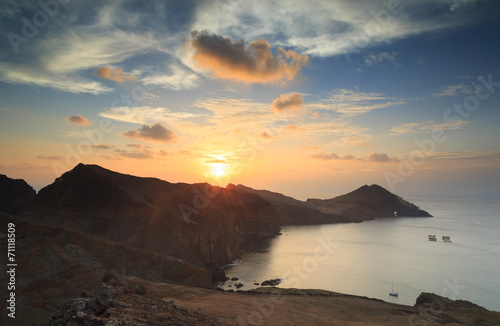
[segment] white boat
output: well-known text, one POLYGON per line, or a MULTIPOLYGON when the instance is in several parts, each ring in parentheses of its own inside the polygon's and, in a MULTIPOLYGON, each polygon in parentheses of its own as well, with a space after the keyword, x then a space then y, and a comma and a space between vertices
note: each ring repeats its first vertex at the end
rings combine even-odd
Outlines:
POLYGON ((398 293, 396 292, 394 292, 394 287, 392 283, 392 289, 390 293, 388 294, 391 296, 398 297, 398 293))
POLYGON ((450 238, 450 236, 442 236, 442 240, 445 242, 451 243, 452 242, 450 238))

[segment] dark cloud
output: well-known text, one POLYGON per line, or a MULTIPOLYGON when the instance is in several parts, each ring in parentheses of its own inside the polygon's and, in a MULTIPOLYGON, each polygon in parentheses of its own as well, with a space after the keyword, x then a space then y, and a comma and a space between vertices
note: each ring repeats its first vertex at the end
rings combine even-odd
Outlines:
POLYGON ((128 144, 125 146, 133 148, 140 148, 138 149, 145 148, 149 148, 149 146, 146 146, 142 144, 136 143, 132 143, 134 144, 128 144))
POLYGON ((75 115, 77 116, 70 116, 66 118, 66 120, 78 125, 87 125, 90 123, 87 119, 80 115, 75 115))
POLYGON ((275 99, 271 105, 271 110, 277 113, 283 113, 289 111, 297 111, 303 109, 304 103, 302 96, 296 92, 291 93, 293 94, 281 94, 280 97, 275 99))
POLYGON ((353 160, 357 159, 356 157, 350 154, 348 154, 342 157, 334 153, 326 154, 328 153, 316 153, 310 156, 313 158, 323 160, 353 160))
POLYGON ((171 130, 161 124, 158 123, 151 126, 143 125, 141 129, 133 130, 122 133, 123 136, 138 139, 149 141, 163 142, 174 143, 177 139, 177 135, 171 130))
POLYGON ((231 79, 246 83, 273 83, 284 82, 293 80, 300 70, 303 65, 307 64, 309 60, 307 55, 302 55, 290 50, 286 51, 281 47, 277 47, 275 56, 271 51, 271 45, 263 39, 259 39, 249 43, 248 47, 245 47, 243 40, 237 41, 204 31, 204 32, 193 31, 191 35, 192 36, 191 45, 195 51, 193 58, 194 62, 199 68, 211 70, 214 76, 223 79, 231 79))
POLYGON ((368 156, 367 160, 371 162, 385 163, 386 162, 398 162, 399 160, 393 157, 389 157, 387 154, 383 153, 378 153, 374 152, 368 156))

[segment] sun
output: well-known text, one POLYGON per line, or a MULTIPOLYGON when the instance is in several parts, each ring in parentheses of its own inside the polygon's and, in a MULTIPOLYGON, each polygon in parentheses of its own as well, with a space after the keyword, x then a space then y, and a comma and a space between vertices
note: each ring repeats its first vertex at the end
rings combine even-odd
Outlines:
POLYGON ((224 176, 228 174, 227 167, 228 166, 224 163, 211 163, 211 174, 216 177, 220 177, 224 176))

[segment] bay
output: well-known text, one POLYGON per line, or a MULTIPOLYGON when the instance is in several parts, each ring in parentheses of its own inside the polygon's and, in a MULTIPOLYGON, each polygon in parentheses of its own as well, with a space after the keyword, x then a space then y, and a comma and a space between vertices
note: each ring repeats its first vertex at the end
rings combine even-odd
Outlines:
POLYGON ((272 240, 267 251, 250 253, 244 256, 240 262, 226 269, 226 276, 240 278, 237 282, 226 282, 221 288, 235 290, 235 283, 243 283, 242 291, 258 287, 254 283, 277 278, 283 279, 279 287, 290 288, 319 289, 380 299, 385 301, 408 305, 413 305, 420 292, 431 292, 453 299, 467 300, 491 310, 500 311, 500 238, 500 200, 479 200, 420 198, 413 198, 413 202, 432 214, 433 218, 412 218, 406 217, 388 218, 352 224, 336 224, 313 226, 292 226, 284 228, 281 235, 272 240), (442 241, 442 235, 451 236, 452 244, 442 241), (437 235, 438 242, 427 241, 430 234, 437 235), (393 285, 398 297, 388 296, 393 285))

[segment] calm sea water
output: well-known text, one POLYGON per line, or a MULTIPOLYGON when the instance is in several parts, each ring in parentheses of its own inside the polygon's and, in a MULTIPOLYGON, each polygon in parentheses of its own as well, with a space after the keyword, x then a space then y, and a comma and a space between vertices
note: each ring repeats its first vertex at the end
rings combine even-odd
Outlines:
MULTIPOLYGON (((392 218, 353 224, 339 224, 315 226, 297 226, 284 228, 282 235, 272 240, 268 251, 248 254, 237 264, 226 269, 227 277, 238 277, 244 285, 241 290, 256 288, 255 282, 261 282, 268 279, 282 278, 283 282, 278 286, 288 288, 321 289, 379 299, 400 304, 413 305, 420 292, 431 292, 455 299, 468 300, 491 310, 500 311, 500 200, 441 200, 417 198, 412 201, 432 214, 434 218, 392 218), (438 236, 438 242, 427 241, 429 233, 438 236), (399 298, 388 296, 393 284, 399 298), (449 235, 453 243, 446 243, 441 240, 442 235, 449 235)), ((221 287, 234 290, 235 282, 229 281, 221 287)))

